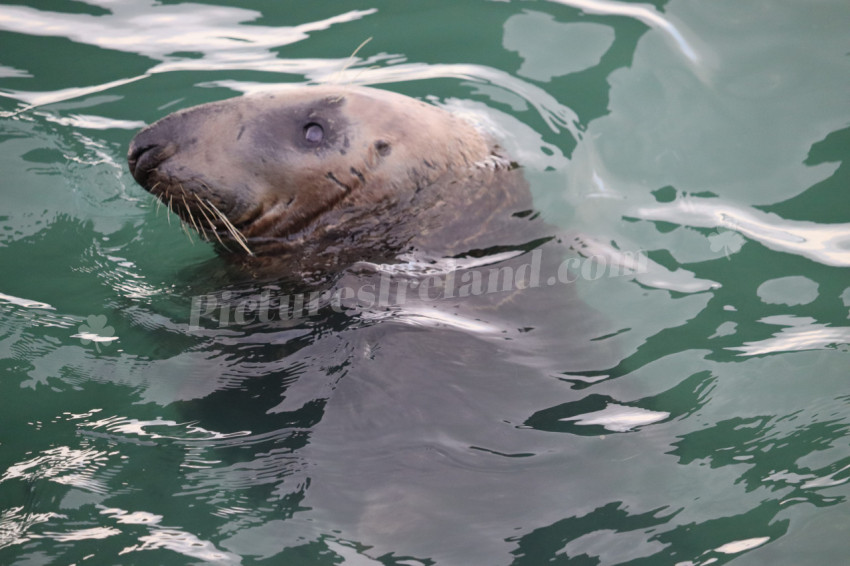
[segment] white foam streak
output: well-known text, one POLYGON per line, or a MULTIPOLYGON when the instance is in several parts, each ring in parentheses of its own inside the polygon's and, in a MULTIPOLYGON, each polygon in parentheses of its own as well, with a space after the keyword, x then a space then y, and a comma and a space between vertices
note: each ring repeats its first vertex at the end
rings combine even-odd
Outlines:
POLYGON ((110 527, 93 527, 65 532, 46 532, 36 535, 30 535, 34 538, 47 538, 59 542, 64 542, 88 540, 100 540, 122 533, 118 529, 110 527))
POLYGON ((322 20, 289 27, 275 27, 258 25, 244 26, 240 24, 258 19, 263 15, 256 11, 230 7, 213 7, 194 4, 164 5, 150 1, 145 10, 136 3, 117 3, 110 6, 111 14, 102 16, 53 12, 20 6, 7 6, 0 8, 0 29, 35 36, 60 36, 84 44, 94 45, 106 49, 142 54, 163 61, 171 59, 171 54, 182 51, 201 52, 207 55, 218 52, 224 57, 254 52, 252 56, 258 56, 257 48, 261 48, 273 58, 270 49, 293 43, 307 37, 310 32, 327 29, 333 25, 357 20, 374 13, 377 9, 355 10, 322 20))
POLYGON ((729 205, 693 198, 682 198, 672 203, 654 207, 639 208, 635 213, 637 217, 646 220, 665 221, 682 225, 733 230, 774 250, 800 255, 822 264, 845 267, 850 265, 850 223, 824 225, 813 222, 786 220, 775 214, 762 212, 752 208, 737 208, 729 205))
POLYGON ((811 319, 805 318, 801 319, 794 317, 770 317, 759 321, 770 324, 782 324, 787 326, 769 338, 764 340, 746 343, 742 346, 729 348, 731 350, 740 351, 742 356, 749 356, 811 350, 822 350, 841 344, 850 344, 850 327, 831 327, 824 324, 816 323, 811 319))
POLYGON ((108 337, 89 332, 79 332, 79 333, 72 335, 71 338, 77 338, 83 340, 87 340, 93 342, 102 343, 106 343, 114 341, 119 339, 119 337, 113 336, 108 337))
POLYGON ((756 548, 768 542, 771 538, 767 537, 757 537, 755 538, 740 540, 727 543, 715 549, 715 551, 725 554, 735 554, 756 548))
POLYGON ((172 551, 193 559, 216 564, 241 564, 241 559, 237 555, 218 549, 212 542, 199 538, 195 535, 178 528, 163 526, 159 524, 163 516, 141 511, 131 512, 117 508, 103 508, 101 514, 113 519, 118 523, 137 525, 142 525, 147 528, 147 532, 138 537, 138 544, 127 547, 120 551, 118 555, 163 549, 172 551))
POLYGON ((393 276, 402 275, 419 277, 426 276, 445 275, 463 269, 473 269, 496 264, 521 255, 524 251, 511 251, 488 255, 479 258, 472 257, 466 258, 448 258, 442 257, 431 260, 418 258, 411 254, 403 254, 398 257, 401 263, 385 264, 377 264, 365 261, 357 262, 353 267, 393 276))
POLYGON ((631 407, 614 404, 609 404, 605 409, 591 413, 560 419, 562 421, 575 421, 579 425, 602 425, 605 429, 615 432, 628 432, 638 427, 656 423, 667 418, 671 415, 666 412, 652 411, 636 407, 631 407))
MULTIPOLYGON (((81 44, 146 56, 160 63, 141 75, 89 87, 63 89, 46 93, 5 90, 0 95, 21 101, 33 107, 79 98, 125 85, 146 78, 155 73, 185 69, 207 70, 220 69, 238 69, 286 72, 296 64, 308 66, 310 62, 290 62, 277 69, 278 57, 274 49, 306 39, 311 32, 327 29, 334 25, 360 19, 374 13, 377 9, 355 10, 326 19, 291 27, 245 26, 240 24, 262 17, 259 12, 238 8, 201 6, 189 3, 171 6, 150 2, 144 11, 138 3, 119 3, 110 5, 111 14, 102 16, 60 13, 20 6, 0 6, 0 30, 35 36, 62 37, 81 44), (183 56, 181 52, 200 53, 198 60, 183 56)), ((341 59, 332 63, 337 68, 345 62, 341 59)))
POLYGON ((670 38, 684 56, 693 63, 698 63, 704 59, 693 46, 691 41, 686 40, 685 35, 694 35, 680 22, 674 22, 674 18, 660 14, 653 6, 646 4, 632 4, 608 0, 551 0, 557 3, 577 8, 589 14, 595 14, 621 16, 629 17, 640 21, 652 28, 660 31, 670 38))
MULTIPOLYGON (((3 96, 25 102, 31 107, 41 106, 78 98, 105 91, 125 85, 150 76, 145 74, 131 78, 118 80, 89 87, 76 87, 58 90, 45 93, 41 92, 12 91, 0 92, 0 96, 3 96)), ((16 111, 20 112, 27 109, 26 108, 16 111)))
POLYGON ((114 129, 137 130, 145 126, 144 122, 139 121, 111 119, 106 117, 78 114, 74 114, 64 117, 55 117, 45 113, 42 116, 47 120, 61 125, 79 129, 84 129, 103 130, 114 129))
POLYGON ((640 265, 635 259, 635 254, 627 254, 608 244, 586 237, 580 238, 581 248, 577 250, 585 257, 604 257, 609 264, 623 270, 624 273, 631 272, 639 283, 649 287, 688 294, 701 292, 721 288, 720 284, 714 281, 698 278, 691 272, 681 268, 671 271, 660 264, 648 258, 644 252, 639 255, 640 265))
POLYGON ((52 306, 46 303, 38 302, 2 293, 0 293, 0 301, 17 305, 26 308, 56 310, 52 306))
POLYGON ((206 429, 193 423, 181 423, 171 420, 158 418, 154 420, 142 420, 118 416, 111 416, 96 420, 83 423, 83 426, 92 430, 103 428, 111 433, 132 437, 148 438, 153 440, 164 439, 187 441, 208 441, 225 440, 249 435, 250 431, 239 431, 223 433, 206 429))
POLYGON ((850 466, 846 466, 826 476, 809 480, 801 486, 804 489, 815 489, 831 487, 846 484, 850 478, 848 478, 846 474, 850 467, 850 466))

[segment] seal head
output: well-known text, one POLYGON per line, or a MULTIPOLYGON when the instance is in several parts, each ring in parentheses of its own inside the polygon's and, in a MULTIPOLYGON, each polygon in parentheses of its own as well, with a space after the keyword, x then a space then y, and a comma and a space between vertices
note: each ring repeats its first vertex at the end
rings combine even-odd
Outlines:
POLYGON ((129 145, 128 164, 134 179, 204 236, 237 255, 276 258, 291 270, 340 266, 359 260, 387 259, 403 251, 422 250, 435 254, 458 253, 480 232, 480 224, 497 215, 529 208, 528 191, 520 175, 497 147, 467 121, 441 109, 406 96, 370 88, 317 86, 276 93, 250 95, 198 106, 173 113, 139 132, 129 145))

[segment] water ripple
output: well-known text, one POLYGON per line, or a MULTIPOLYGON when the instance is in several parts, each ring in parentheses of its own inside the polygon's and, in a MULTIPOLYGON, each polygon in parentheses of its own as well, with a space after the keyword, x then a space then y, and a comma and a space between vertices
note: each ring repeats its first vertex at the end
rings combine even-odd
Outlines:
POLYGON ((48 479, 57 483, 77 487, 91 492, 103 494, 108 492, 108 487, 94 477, 95 473, 106 465, 109 458, 108 452, 92 448, 76 449, 65 446, 60 446, 43 451, 37 456, 28 460, 10 466, 0 478, 0 483, 14 479, 18 479, 31 483, 40 479, 48 479))
POLYGON ((17 544, 20 544, 37 537, 29 532, 33 526, 41 523, 45 523, 53 519, 60 518, 64 518, 64 516, 53 512, 39 513, 34 513, 25 511, 23 506, 17 506, 0 511, 0 549, 17 544))
POLYGON ((104 16, 52 12, 21 6, 6 6, 0 9, 0 29, 35 36, 55 36, 64 37, 76 42, 113 50, 140 54, 162 61, 173 61, 179 52, 200 52, 215 60, 233 60, 235 55, 254 60, 263 52, 271 60, 277 55, 270 50, 308 38, 308 33, 327 29, 336 24, 354 21, 375 13, 376 9, 354 10, 325 19, 289 27, 277 27, 257 25, 245 26, 239 25, 260 18, 261 12, 232 7, 215 7, 186 3, 174 5, 164 5, 157 2, 137 2, 132 4, 110 3, 111 14, 104 16))
MULTIPOLYGON (((251 69, 269 72, 292 72, 291 65, 314 68, 315 61, 303 60, 288 63, 278 59, 274 49, 308 38, 308 33, 327 29, 334 25, 360 19, 374 13, 375 9, 350 11, 333 17, 290 27, 278 27, 240 24, 262 17, 259 12, 239 8, 200 6, 193 4, 165 5, 149 2, 147 6, 136 4, 110 4, 112 14, 104 16, 50 12, 22 6, 0 6, 0 30, 35 36, 59 36, 75 42, 112 50, 139 54, 161 62, 142 75, 85 87, 64 89, 47 93, 6 90, 0 95, 23 101, 32 107, 71 99, 125 85, 158 73, 178 70, 251 69), (201 59, 186 59, 185 52, 200 53, 201 59)), ((339 69, 347 59, 341 59, 328 65, 339 69)), ((15 70, 20 74, 26 70, 15 70)))
POLYGON ((164 549, 173 551, 188 557, 198 559, 217 564, 241 564, 241 559, 237 556, 225 551, 220 550, 212 543, 178 528, 164 526, 160 525, 161 516, 145 512, 133 512, 118 508, 103 508, 100 513, 119 523, 141 525, 146 525, 148 529, 147 533, 138 538, 139 544, 129 546, 120 551, 120 555, 150 550, 164 549))
POLYGON ((92 431, 102 428, 111 433, 123 436, 145 438, 156 440, 162 439, 192 442, 224 441, 249 435, 250 431, 241 431, 229 433, 222 433, 208 430, 193 423, 179 423, 175 421, 159 418, 152 420, 141 420, 116 415, 94 421, 84 422, 79 425, 92 431), (161 429, 160 433, 152 429, 161 429))

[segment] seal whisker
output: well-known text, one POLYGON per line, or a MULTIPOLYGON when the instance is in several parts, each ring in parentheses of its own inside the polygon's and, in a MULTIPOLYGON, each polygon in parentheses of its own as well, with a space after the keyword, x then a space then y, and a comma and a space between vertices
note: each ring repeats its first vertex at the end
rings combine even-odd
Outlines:
POLYGON ((247 243, 247 239, 233 224, 222 212, 215 208, 216 211, 219 212, 220 216, 226 227, 234 236, 237 240, 243 243, 247 243))
POLYGON ((217 234, 214 223, 206 214, 205 209, 209 210, 206 205, 200 197, 196 194, 193 194, 200 205, 200 207, 198 210, 207 222, 213 232, 217 234))
POLYGON ((207 203, 218 216, 235 240, 248 254, 252 256, 254 255, 247 245, 247 238, 233 226, 232 222, 216 207, 211 202, 207 201, 207 203))
MULTIPOLYGON (((181 214, 174 208, 173 203, 173 195, 169 195, 169 208, 173 213, 177 215, 180 220, 180 225, 182 229, 187 236, 190 242, 194 245, 194 241, 190 234, 183 218, 181 214)), ((185 195, 185 190, 180 184, 181 196, 185 195)), ((169 217, 169 224, 170 222, 170 215, 169 217)), ((185 203, 185 197, 184 199, 184 205, 185 203)))
MULTIPOLYGON (((173 196, 169 195, 168 207, 171 212, 174 212, 172 204, 172 197, 173 196)), ((167 215, 167 218, 169 226, 171 225, 171 215, 167 215)))
POLYGON ((380 68, 378 65, 370 65, 370 66, 359 69, 357 73, 351 80, 352 83, 358 80, 364 73, 368 71, 372 71, 376 70, 380 68))
MULTIPOLYGON (((235 230, 237 240, 241 239, 243 242, 247 243, 247 239, 229 218, 228 218, 214 205, 210 201, 201 199, 196 195, 195 195, 200 204, 215 217, 219 217, 223 222, 228 230, 233 234, 235 230)), ((211 195, 215 192, 203 181, 198 180, 199 184, 205 188, 211 195)), ((211 226, 214 226, 214 223, 210 222, 211 226)))
POLYGON ((223 244, 223 242, 218 234, 218 229, 215 224, 215 222, 203 211, 205 210, 211 214, 214 218, 219 217, 220 219, 220 212, 211 203, 207 203, 195 194, 195 196, 202 208, 199 209, 218 240, 223 244))
MULTIPOLYGON (((196 194, 195 193, 195 197, 198 201, 202 208, 200 210, 207 220, 210 221, 209 219, 203 211, 205 209, 214 215, 213 211, 209 208, 207 204, 196 194)), ((211 227, 213 224, 211 221, 210 223, 211 227)))
POLYGON ((160 186, 161 182, 157 182, 150 188, 149 192, 155 196, 156 200, 155 217, 158 217, 159 211, 162 204, 162 200, 156 195, 156 189, 160 186))
MULTIPOLYGON (((333 74, 328 82, 332 84, 342 84, 338 81, 344 73, 354 64, 355 57, 360 50, 374 38, 370 37, 365 40, 352 52, 344 66, 333 74)), ((342 99, 344 95, 340 95, 337 101, 342 99)))
POLYGON ((181 227, 192 245, 195 243, 185 223, 181 221, 181 227))
POLYGON ((181 184, 181 189, 183 189, 181 196, 182 202, 183 200, 185 210, 190 222, 197 232, 198 231, 198 227, 194 219, 185 197, 185 188, 184 190, 181 184))
POLYGON ((185 224, 181 224, 181 228, 182 227, 184 232, 187 236, 191 244, 193 245, 195 244, 194 240, 191 235, 191 234, 185 224))
POLYGON ((218 232, 215 228, 213 223, 210 221, 210 223, 211 229, 218 242, 228 251, 232 253, 232 251, 221 238, 218 233, 218 232))
POLYGON ((191 223, 200 236, 206 241, 208 241, 208 239, 203 231, 199 229, 198 224, 196 224, 195 220, 191 212, 191 210, 186 201, 185 192, 183 193, 182 199, 191 223))
POLYGON ((199 196, 196 193, 194 196, 201 206, 199 210, 201 214, 207 222, 213 234, 219 243, 226 249, 230 252, 233 252, 224 242, 219 235, 214 223, 207 215, 204 209, 208 210, 212 215, 213 213, 199 196))

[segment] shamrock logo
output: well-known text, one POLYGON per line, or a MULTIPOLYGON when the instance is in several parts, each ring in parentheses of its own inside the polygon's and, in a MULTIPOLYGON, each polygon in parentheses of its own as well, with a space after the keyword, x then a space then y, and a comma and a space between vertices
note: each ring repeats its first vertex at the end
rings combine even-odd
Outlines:
POLYGON ((107 325, 107 317, 104 315, 89 315, 86 320, 86 323, 80 325, 78 329, 78 334, 71 336, 79 339, 84 346, 93 342, 97 351, 100 354, 100 344, 108 345, 113 341, 117 340, 118 336, 114 336, 115 331, 113 327, 107 325))
POLYGON ((745 242, 744 238, 736 232, 731 230, 722 230, 709 235, 708 239, 710 243, 710 247, 713 252, 723 252, 728 260, 730 254, 739 252, 745 242))

